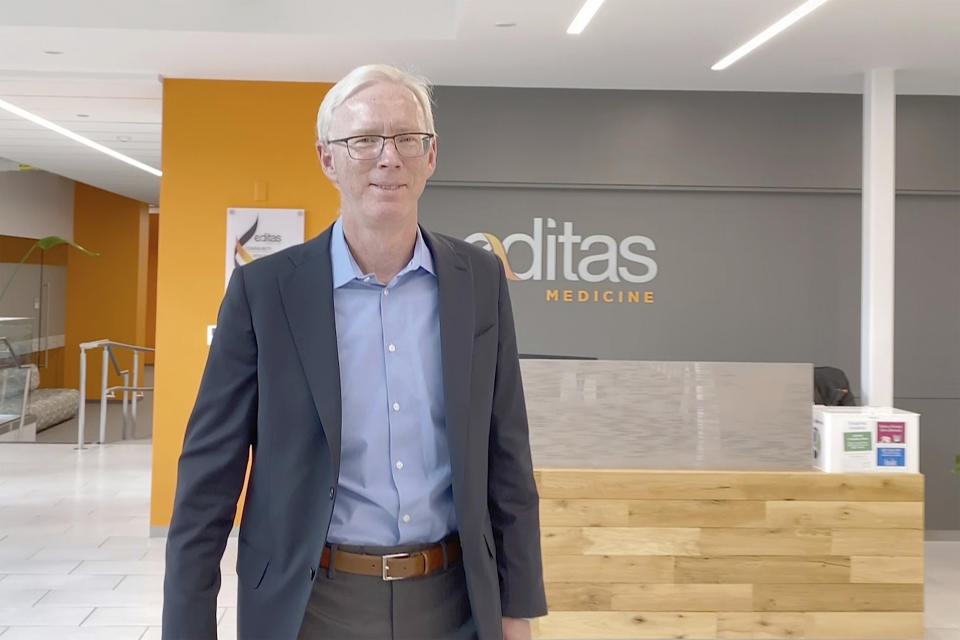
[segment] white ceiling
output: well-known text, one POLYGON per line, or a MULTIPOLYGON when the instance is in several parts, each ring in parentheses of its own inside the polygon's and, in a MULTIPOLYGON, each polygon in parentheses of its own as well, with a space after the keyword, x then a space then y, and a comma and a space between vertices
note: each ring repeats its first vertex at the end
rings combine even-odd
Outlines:
MULTIPOLYGON (((896 68, 898 93, 960 95, 960 0, 833 0, 723 73, 711 71, 709 66, 798 5, 801 0, 608 0, 581 37, 564 34, 582 0, 352 0, 348 2, 284 0, 100 0, 94 3, 71 0, 34 0, 26 3, 5 2, 0 19, 0 97, 153 166, 160 167, 161 76, 296 81, 334 81, 353 66, 374 61, 388 61, 423 73, 435 83, 448 85, 825 92, 860 93, 863 72, 872 68, 896 68), (497 22, 516 22, 515 28, 496 28, 497 22)), ((0 155, 153 204, 158 199, 159 179, 0 111, 0 155)))

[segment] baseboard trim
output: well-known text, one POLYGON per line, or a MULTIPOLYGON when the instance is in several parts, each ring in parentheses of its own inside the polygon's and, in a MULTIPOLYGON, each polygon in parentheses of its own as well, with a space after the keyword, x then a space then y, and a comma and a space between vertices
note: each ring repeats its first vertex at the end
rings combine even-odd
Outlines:
POLYGON ((956 542, 960 541, 960 530, 927 530, 925 533, 925 540, 929 542, 956 542))

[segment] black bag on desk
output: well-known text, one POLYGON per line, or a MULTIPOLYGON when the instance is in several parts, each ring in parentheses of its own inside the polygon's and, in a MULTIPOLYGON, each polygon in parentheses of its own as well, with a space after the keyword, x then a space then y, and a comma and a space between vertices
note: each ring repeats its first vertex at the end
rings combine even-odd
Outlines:
POLYGON ((814 404, 833 406, 856 406, 856 401, 849 388, 849 382, 844 372, 836 367, 814 367, 814 404))

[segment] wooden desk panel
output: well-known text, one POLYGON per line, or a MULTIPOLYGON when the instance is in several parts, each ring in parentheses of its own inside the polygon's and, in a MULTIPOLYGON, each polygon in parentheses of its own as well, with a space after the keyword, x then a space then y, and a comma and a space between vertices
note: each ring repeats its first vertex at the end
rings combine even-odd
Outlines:
POLYGON ((538 638, 923 638, 923 477, 917 474, 825 474, 817 472, 748 472, 542 469, 536 472, 541 501, 542 539, 549 615, 533 623, 538 638))

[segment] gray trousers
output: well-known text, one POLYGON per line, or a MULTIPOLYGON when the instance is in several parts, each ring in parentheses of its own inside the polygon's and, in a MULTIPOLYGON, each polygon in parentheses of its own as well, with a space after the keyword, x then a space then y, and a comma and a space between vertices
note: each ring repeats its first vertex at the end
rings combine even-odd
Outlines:
MULTIPOLYGON (((313 586, 299 634, 298 640, 476 640, 477 636, 471 615, 462 561, 424 576, 386 582, 380 578, 337 571, 335 563, 328 569, 320 569, 313 586)), ((379 555, 417 550, 423 546, 384 547, 361 547, 341 545, 336 547, 351 552, 379 555)))

